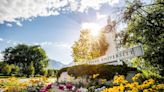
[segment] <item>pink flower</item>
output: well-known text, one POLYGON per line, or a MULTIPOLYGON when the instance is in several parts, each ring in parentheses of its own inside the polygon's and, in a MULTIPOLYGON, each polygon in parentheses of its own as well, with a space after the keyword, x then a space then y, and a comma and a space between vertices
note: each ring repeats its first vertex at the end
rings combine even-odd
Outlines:
POLYGON ((81 90, 79 89, 77 89, 76 92, 81 92, 81 90))

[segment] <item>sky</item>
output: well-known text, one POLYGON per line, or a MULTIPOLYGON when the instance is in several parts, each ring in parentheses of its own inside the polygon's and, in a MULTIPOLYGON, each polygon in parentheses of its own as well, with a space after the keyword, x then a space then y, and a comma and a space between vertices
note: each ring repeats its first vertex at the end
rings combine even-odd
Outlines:
MULTIPOLYGON (((41 45, 41 47, 45 50, 48 57, 48 58, 53 59, 59 61, 64 64, 68 64, 72 62, 73 62, 71 45, 72 46, 74 42, 78 40, 80 34, 80 30, 83 24, 90 23, 95 23, 102 26, 105 26, 108 16, 114 17, 116 16, 115 12, 117 7, 123 5, 124 2, 121 0, 1 0, 0 3, 0 52, 4 50, 8 47, 17 45, 18 44, 22 44, 22 43, 30 45, 41 45)), ((2 54, 0 54, 0 59, 2 59, 2 54)))

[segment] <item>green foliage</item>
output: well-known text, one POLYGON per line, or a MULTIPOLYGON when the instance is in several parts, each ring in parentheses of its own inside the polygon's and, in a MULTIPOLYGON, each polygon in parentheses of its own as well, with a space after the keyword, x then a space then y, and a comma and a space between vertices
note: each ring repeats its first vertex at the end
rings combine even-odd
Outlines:
POLYGON ((74 61, 76 62, 87 61, 98 57, 104 55, 107 49, 108 49, 108 45, 109 45, 106 40, 105 34, 102 32, 101 31, 97 37, 93 37, 90 33, 91 33, 90 30, 86 30, 88 29, 84 30, 81 31, 79 40, 75 42, 73 46, 72 45, 73 53, 74 61))
POLYGON ((141 70, 145 77, 149 78, 150 77, 156 77, 161 78, 160 74, 159 76, 159 71, 157 67, 153 67, 150 63, 151 62, 145 62, 143 58, 133 58, 131 61, 134 67, 136 67, 140 70, 141 70))
POLYGON ((4 66, 2 68, 2 73, 6 75, 10 75, 11 71, 11 66, 8 64, 4 64, 4 66))
POLYGON ((30 73, 28 72, 31 71, 30 75, 33 74, 33 70, 35 71, 35 75, 38 74, 40 74, 42 69, 47 67, 48 63, 48 61, 45 51, 39 46, 29 46, 24 44, 20 44, 14 47, 10 47, 5 49, 5 51, 3 51, 4 57, 4 62, 10 65, 13 64, 16 66, 18 66, 20 70, 20 75, 22 76, 30 73), (29 65, 32 63, 33 63, 33 66, 29 65))
POLYGON ((135 68, 131 68, 124 65, 116 65, 118 66, 110 65, 77 65, 79 66, 74 66, 67 69, 69 70, 67 70, 69 75, 71 75, 75 77, 84 76, 92 76, 94 74, 98 74, 100 75, 96 78, 111 79, 112 79, 115 74, 127 75, 126 74, 128 73, 126 72, 132 71, 136 71, 136 70, 135 68))
MULTIPOLYGON (((148 65, 149 63, 149 66, 142 66, 142 67, 139 65, 142 70, 148 70, 147 73, 149 74, 155 72, 154 70, 158 70, 161 75, 163 76, 164 74, 164 66, 163 62, 164 58, 164 24, 164 18, 163 20, 164 12, 164 7, 163 0, 155 0, 150 4, 144 5, 146 4, 141 3, 141 1, 139 0, 133 0, 133 2, 130 2, 130 0, 126 1, 128 2, 127 6, 124 12, 124 19, 127 23, 127 27, 124 31, 123 34, 123 38, 122 43, 123 41, 123 46, 128 47, 134 46, 135 45, 142 44, 143 46, 144 52, 144 56, 139 58, 141 59, 137 61, 141 63, 147 63, 144 65, 148 65), (150 73, 149 69, 150 71, 151 69, 151 73, 150 73), (154 69, 153 68, 154 66, 154 69), (148 72, 149 70, 149 73, 148 72)), ((157 71, 156 74, 158 73, 157 71)), ((154 77, 154 74, 153 75, 154 77)))
POLYGON ((42 75, 47 76, 48 73, 46 69, 42 69, 40 73, 42 75))
POLYGON ((46 71, 48 72, 47 76, 49 76, 47 77, 54 76, 54 70, 50 69, 46 71))
POLYGON ((34 76, 35 72, 35 69, 33 65, 33 62, 31 62, 30 66, 28 68, 28 72, 27 73, 28 77, 30 77, 34 76))
POLYGON ((15 64, 12 64, 10 65, 11 69, 11 75, 18 75, 20 71, 20 68, 19 67, 14 65, 15 64))

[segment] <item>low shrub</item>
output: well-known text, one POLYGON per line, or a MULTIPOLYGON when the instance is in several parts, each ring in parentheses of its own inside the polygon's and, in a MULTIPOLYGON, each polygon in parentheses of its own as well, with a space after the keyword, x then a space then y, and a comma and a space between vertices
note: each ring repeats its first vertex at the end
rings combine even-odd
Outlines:
POLYGON ((113 78, 114 76, 114 75, 118 74, 122 75, 126 75, 129 71, 136 71, 137 73, 137 69, 135 68, 128 67, 125 65, 116 65, 118 66, 110 65, 80 65, 76 66, 70 67, 67 69, 68 74, 75 77, 84 76, 91 76, 95 74, 99 74, 100 75, 95 78, 100 78, 109 80, 113 78))

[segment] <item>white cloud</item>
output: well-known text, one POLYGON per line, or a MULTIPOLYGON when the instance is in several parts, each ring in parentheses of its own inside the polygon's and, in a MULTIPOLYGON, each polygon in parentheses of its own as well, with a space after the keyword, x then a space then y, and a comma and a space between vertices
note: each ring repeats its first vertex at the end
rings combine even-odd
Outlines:
POLYGON ((19 22, 21 21, 16 21, 16 24, 21 27, 24 26, 19 22))
POLYGON ((79 3, 75 0, 69 0, 70 9, 73 11, 76 11, 79 7, 79 3))
POLYGON ((63 11, 78 11, 83 12, 87 11, 88 8, 92 8, 97 10, 103 5, 101 4, 108 3, 109 5, 113 5, 119 2, 119 0, 0 0, 0 22, 2 25, 5 21, 8 22, 15 22, 18 26, 22 26, 22 24, 20 22, 24 20, 28 20, 31 21, 31 19, 32 19, 39 16, 44 16, 57 15, 61 14, 58 12, 63 11))
POLYGON ((70 48, 71 48, 71 44, 63 42, 55 42, 53 45, 57 47, 70 48))
POLYGON ((49 41, 39 42, 33 42, 27 43, 29 42, 24 42, 13 40, 6 40, 8 39, 5 40, 1 38, 0 37, 0 42, 3 41, 5 43, 10 44, 14 46, 19 44, 23 44, 34 45, 40 45, 44 47, 51 46, 56 47, 67 48, 71 48, 71 44, 66 42, 53 42, 49 41))
POLYGON ((112 6, 113 5, 119 2, 119 0, 81 0, 80 3, 80 7, 79 11, 84 12, 82 11, 86 11, 88 8, 92 8, 96 10, 101 9, 99 8, 103 5, 101 4, 107 3, 112 6))
MULTIPOLYGON (((52 46, 57 47, 70 48, 72 46, 68 43, 62 42, 39 42, 41 43, 37 43, 37 45, 46 46, 52 46)), ((31 44, 34 44, 32 45, 36 44, 36 42, 31 44)))
POLYGON ((4 39, 2 38, 0 38, 0 42, 4 41, 4 39))
POLYGON ((12 24, 8 23, 5 25, 8 27, 12 27, 12 24))
POLYGON ((7 40, 6 43, 10 44, 11 42, 11 40, 7 40))
POLYGON ((103 14, 101 14, 97 12, 96 14, 97 20, 99 20, 107 17, 107 15, 103 14))
POLYGON ((119 0, 108 0, 109 5, 113 6, 115 4, 119 3, 119 0))
MULTIPOLYGON (((0 3, 0 23, 3 23, 4 21, 11 22, 16 22, 19 20, 16 19, 25 20, 39 16, 43 16, 58 15, 57 9, 61 8, 67 5, 67 0, 61 0, 63 1, 57 0, 1 0, 0 3)), ((18 23, 16 24, 20 25, 19 21, 18 23)))
POLYGON ((5 40, 1 38, 0 37, 0 42, 4 42, 4 43, 13 45, 14 46, 20 44, 24 44, 22 43, 30 45, 35 45, 48 46, 60 47, 65 48, 71 48, 71 44, 70 43, 62 42, 53 42, 49 41, 39 42, 29 42, 31 43, 24 42, 13 40, 9 40, 5 39, 5 40))
POLYGON ((50 42, 42 42, 40 43, 37 44, 43 46, 48 45, 52 45, 54 43, 50 42))

